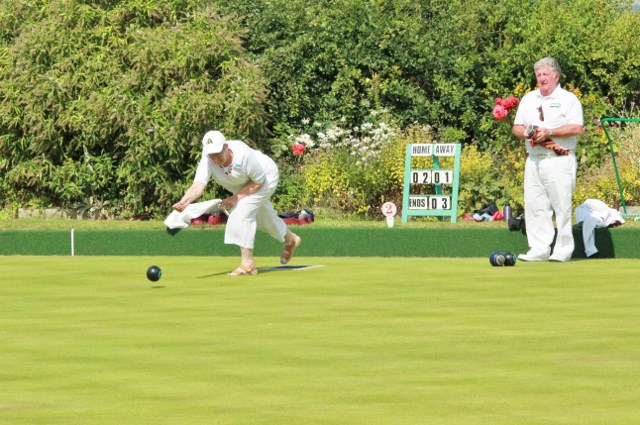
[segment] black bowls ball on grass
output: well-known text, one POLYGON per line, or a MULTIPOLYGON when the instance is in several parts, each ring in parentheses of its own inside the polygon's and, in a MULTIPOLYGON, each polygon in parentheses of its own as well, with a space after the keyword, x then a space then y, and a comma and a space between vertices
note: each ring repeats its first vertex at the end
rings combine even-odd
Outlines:
POLYGON ((147 278, 151 281, 155 282, 159 280, 160 279, 162 274, 162 270, 157 266, 155 265, 151 265, 147 270, 147 278))

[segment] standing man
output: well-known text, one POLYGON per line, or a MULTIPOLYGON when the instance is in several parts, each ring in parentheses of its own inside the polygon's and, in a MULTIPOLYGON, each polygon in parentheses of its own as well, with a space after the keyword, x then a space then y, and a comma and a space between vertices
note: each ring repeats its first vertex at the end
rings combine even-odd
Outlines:
POLYGON ((280 258, 281 265, 288 263, 302 239, 288 229, 271 204, 270 199, 276 189, 279 179, 279 172, 277 166, 273 160, 261 152, 253 149, 241 141, 227 141, 220 131, 208 131, 202 140, 202 154, 193 183, 178 202, 172 207, 180 212, 203 194, 206 184, 212 178, 233 195, 221 201, 220 206, 231 210, 225 229, 225 244, 234 244, 240 246, 241 264, 228 276, 257 275, 253 254, 256 229, 261 229, 285 245, 280 258))
POLYGON ((552 261, 565 262, 570 260, 574 249, 574 243, 572 229, 572 199, 575 187, 577 166, 575 152, 578 136, 584 132, 582 104, 574 94, 559 87, 561 71, 556 59, 547 57, 535 63, 534 68, 538 89, 528 93, 522 98, 516 114, 512 131, 516 137, 527 140, 525 144, 528 155, 525 166, 524 189, 525 216, 529 251, 517 257, 523 261, 552 261), (554 212, 557 229, 556 241, 552 254, 551 247, 555 234, 552 218, 554 212), (535 132, 528 131, 535 127, 535 132))

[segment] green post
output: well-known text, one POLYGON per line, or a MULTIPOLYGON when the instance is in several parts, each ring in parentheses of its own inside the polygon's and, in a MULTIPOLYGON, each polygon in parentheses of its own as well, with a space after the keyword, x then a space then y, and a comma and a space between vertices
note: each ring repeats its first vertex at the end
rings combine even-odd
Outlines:
POLYGON ((621 181, 616 161, 614 148, 612 140, 607 130, 607 126, 605 124, 608 122, 633 122, 640 123, 640 118, 614 118, 608 117, 601 119, 601 124, 602 126, 609 145, 609 149, 611 154, 618 187, 624 216, 640 216, 640 214, 628 214, 627 212, 625 199, 621 181))

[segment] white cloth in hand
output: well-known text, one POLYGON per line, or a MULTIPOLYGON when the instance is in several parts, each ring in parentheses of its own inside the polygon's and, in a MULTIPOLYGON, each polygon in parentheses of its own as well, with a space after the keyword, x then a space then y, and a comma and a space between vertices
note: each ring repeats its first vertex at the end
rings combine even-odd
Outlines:
POLYGON ((222 200, 218 199, 190 204, 181 212, 174 210, 170 213, 168 217, 164 220, 164 224, 170 229, 182 229, 187 228, 190 224, 192 219, 199 217, 205 214, 210 214, 218 212, 227 212, 219 205, 222 200))

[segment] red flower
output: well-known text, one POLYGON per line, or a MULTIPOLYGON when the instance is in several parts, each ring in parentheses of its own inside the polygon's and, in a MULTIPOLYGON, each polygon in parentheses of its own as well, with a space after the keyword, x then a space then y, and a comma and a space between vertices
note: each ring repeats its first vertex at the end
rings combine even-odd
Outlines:
POLYGON ((293 155, 298 156, 304 154, 306 148, 304 144, 300 143, 294 143, 292 146, 293 155))
POLYGON ((514 108, 519 105, 519 100, 515 97, 511 96, 506 99, 502 100, 501 104, 504 107, 508 110, 510 110, 514 108))
POLYGON ((493 114, 496 120, 501 120, 508 116, 508 110, 504 107, 501 105, 496 105, 493 110, 493 114))
POLYGON ((511 96, 505 99, 499 98, 495 98, 495 106, 493 110, 493 114, 496 120, 501 120, 508 116, 509 112, 519 104, 519 99, 513 96, 511 96))

